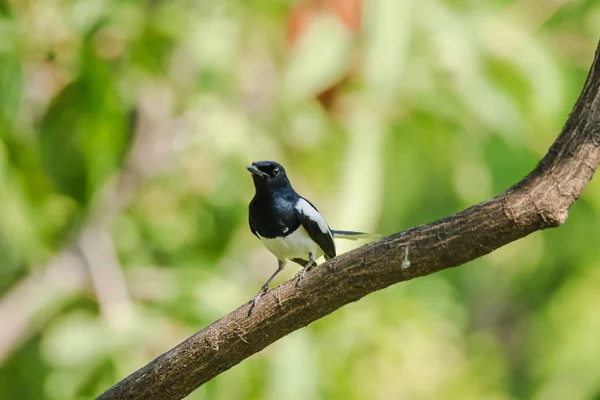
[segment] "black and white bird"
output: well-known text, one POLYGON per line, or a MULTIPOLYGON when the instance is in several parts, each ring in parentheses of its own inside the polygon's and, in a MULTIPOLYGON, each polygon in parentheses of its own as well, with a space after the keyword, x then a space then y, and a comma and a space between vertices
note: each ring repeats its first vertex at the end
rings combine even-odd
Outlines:
POLYGON ((253 302, 254 306, 262 294, 267 291, 270 283, 283 269, 288 259, 304 267, 297 275, 299 282, 303 277, 305 272, 315 265, 318 258, 324 255, 327 261, 336 256, 334 237, 356 240, 374 238, 380 236, 359 232, 331 230, 327 223, 316 208, 306 199, 301 196, 293 189, 284 169, 281 165, 273 161, 260 161, 252 163, 247 169, 251 172, 255 188, 255 195, 249 206, 249 223, 251 232, 258 237, 265 246, 278 259, 278 268, 262 287, 253 302))

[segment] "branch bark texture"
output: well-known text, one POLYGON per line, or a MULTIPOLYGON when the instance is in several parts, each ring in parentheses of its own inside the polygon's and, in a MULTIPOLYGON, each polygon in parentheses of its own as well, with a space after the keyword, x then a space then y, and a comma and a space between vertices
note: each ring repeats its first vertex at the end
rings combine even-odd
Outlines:
POLYGON ((489 253, 502 246, 539 230, 559 226, 566 221, 569 209, 588 184, 600 162, 600 44, 584 88, 560 135, 533 171, 522 180, 498 196, 446 218, 400 232, 339 256, 310 271, 297 288, 294 281, 288 281, 264 295, 257 307, 249 314, 249 304, 244 305, 204 329, 121 381, 101 395, 97 399, 182 399, 204 383, 286 335, 370 293, 394 284, 460 265, 489 253))

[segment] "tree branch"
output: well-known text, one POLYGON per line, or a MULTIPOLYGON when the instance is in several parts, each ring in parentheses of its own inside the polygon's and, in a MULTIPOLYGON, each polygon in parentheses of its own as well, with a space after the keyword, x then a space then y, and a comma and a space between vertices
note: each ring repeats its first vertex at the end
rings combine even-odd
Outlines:
POLYGON ((370 293, 394 284, 463 264, 538 230, 560 226, 567 218, 569 208, 580 195, 591 179, 600 161, 600 44, 583 90, 560 135, 534 170, 522 180, 498 196, 447 218, 400 232, 337 257, 310 271, 297 288, 294 281, 288 281, 264 295, 255 310, 249 316, 249 304, 244 305, 207 327, 123 380, 98 397, 102 400, 115 399, 181 399, 204 383, 286 335, 370 293))

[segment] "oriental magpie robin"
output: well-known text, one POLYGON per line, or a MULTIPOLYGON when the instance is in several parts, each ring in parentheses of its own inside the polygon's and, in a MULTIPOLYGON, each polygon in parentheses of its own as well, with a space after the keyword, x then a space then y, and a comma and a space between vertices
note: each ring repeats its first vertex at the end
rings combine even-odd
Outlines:
POLYGON ((326 261, 336 256, 334 237, 349 239, 371 238, 380 236, 359 232, 331 230, 325 220, 314 206, 293 189, 284 169, 281 165, 273 161, 258 161, 246 168, 251 172, 255 188, 255 195, 249 206, 249 225, 252 232, 278 260, 278 268, 275 272, 267 281, 253 300, 253 307, 257 303, 261 295, 268 290, 268 285, 283 268, 288 259, 304 267, 297 275, 298 282, 304 277, 304 273, 316 264, 316 260, 324 254, 326 261))

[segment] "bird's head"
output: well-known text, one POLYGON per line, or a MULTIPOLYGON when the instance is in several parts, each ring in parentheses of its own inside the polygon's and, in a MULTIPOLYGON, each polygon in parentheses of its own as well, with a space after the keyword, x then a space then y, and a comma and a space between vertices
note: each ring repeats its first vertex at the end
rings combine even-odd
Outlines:
POLYGON ((286 175, 285 169, 279 163, 272 161, 257 161, 246 167, 251 172, 256 189, 257 188, 266 186, 271 187, 284 186, 289 185, 289 181, 286 175))

